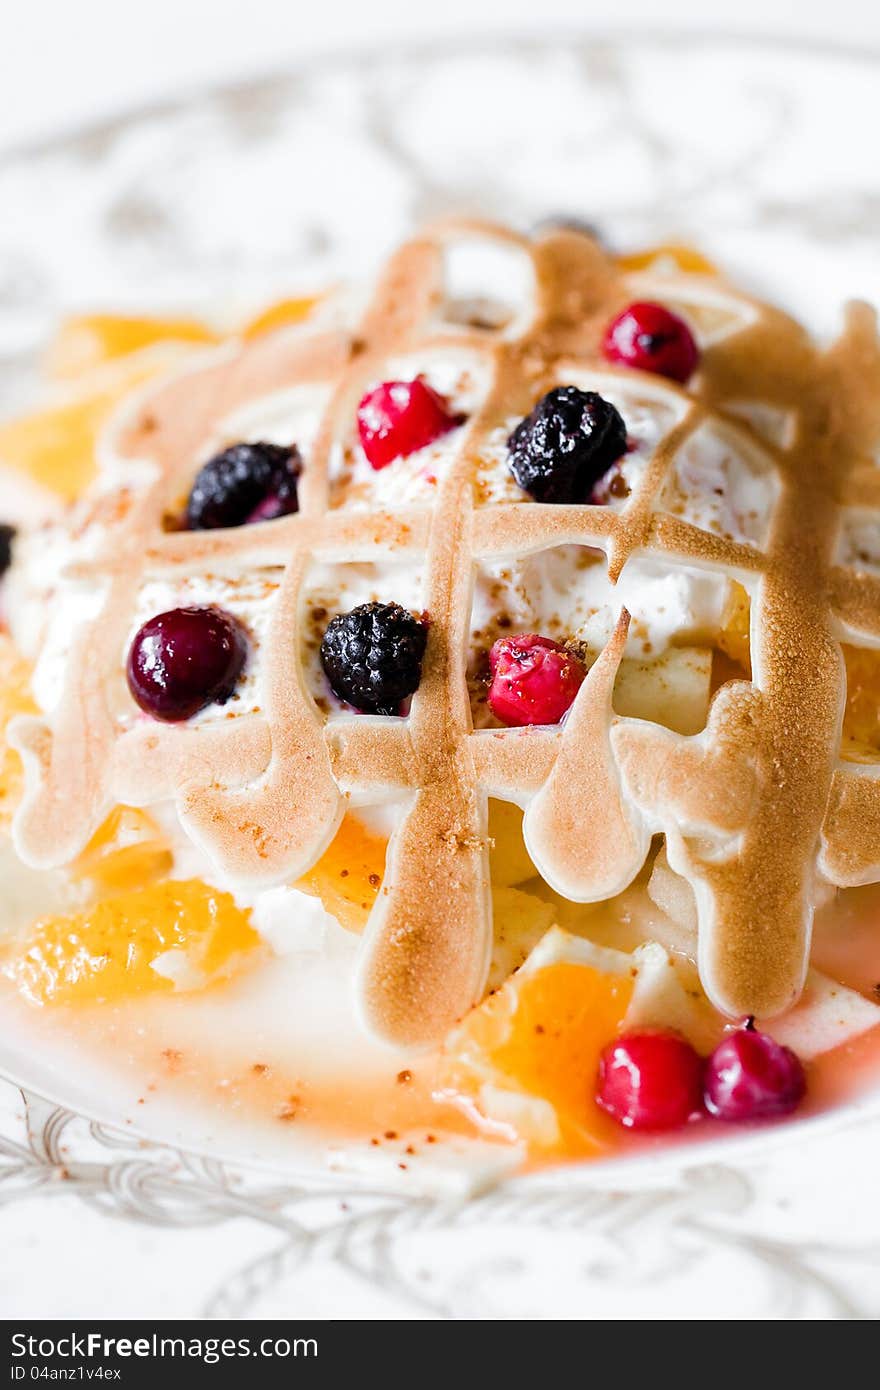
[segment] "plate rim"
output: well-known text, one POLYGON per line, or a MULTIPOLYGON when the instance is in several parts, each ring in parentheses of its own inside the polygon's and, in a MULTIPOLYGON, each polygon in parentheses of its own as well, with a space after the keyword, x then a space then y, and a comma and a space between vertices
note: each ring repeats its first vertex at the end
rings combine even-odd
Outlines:
POLYGON ((524 26, 496 34, 484 29, 474 35, 450 34, 431 39, 369 40, 361 44, 327 44, 311 55, 292 59, 282 65, 261 67, 246 77, 207 79, 162 96, 121 106, 118 110, 74 123, 68 131, 54 130, 0 146, 0 167, 22 159, 45 157, 72 145, 114 137, 126 127, 156 116, 167 115, 223 98, 244 95, 338 67, 380 59, 392 62, 410 57, 447 59, 466 48, 473 53, 494 55, 536 46, 548 50, 568 43, 615 47, 625 46, 667 49, 681 43, 702 48, 714 46, 783 53, 789 57, 809 57, 867 67, 880 66, 880 42, 860 44, 837 40, 792 35, 776 30, 761 33, 703 26, 609 26, 588 24, 580 27, 556 25, 547 35, 534 33, 524 26))

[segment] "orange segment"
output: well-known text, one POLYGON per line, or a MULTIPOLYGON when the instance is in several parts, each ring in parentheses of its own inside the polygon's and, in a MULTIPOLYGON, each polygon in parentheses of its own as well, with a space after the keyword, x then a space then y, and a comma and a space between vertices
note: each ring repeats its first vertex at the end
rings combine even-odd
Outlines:
POLYGON ((353 814, 347 814, 344 818, 336 837, 320 860, 294 886, 303 892, 319 898, 324 906, 346 929, 357 932, 362 931, 380 888, 385 869, 387 840, 371 831, 353 814))
POLYGON ((88 389, 74 397, 41 411, 0 422, 0 464, 16 469, 67 500, 74 500, 95 476, 95 448, 99 433, 115 408, 131 390, 144 383, 180 358, 170 349, 168 355, 150 356, 149 361, 137 359, 97 373, 88 389))
POLYGON ((6 729, 16 715, 36 713, 36 706, 30 693, 31 667, 20 655, 9 637, 0 634, 0 830, 7 829, 15 812, 23 790, 23 769, 19 754, 6 743, 6 729))
MULTIPOLYGON (((196 319, 186 318, 89 314, 70 317, 62 323, 48 351, 46 362, 48 373, 55 378, 70 379, 145 349, 168 343, 208 346, 217 345, 227 335, 196 319)), ((248 339, 304 320, 319 301, 320 296, 289 297, 270 305, 245 323, 240 330, 242 337, 248 339)))
POLYGON ((231 972, 240 956, 258 946, 259 936, 251 926, 248 913, 238 908, 232 897, 197 880, 171 881, 113 896, 74 915, 41 918, 7 952, 1 969, 31 1004, 87 1004, 120 1000, 144 993, 199 988, 231 972))
POLYGON ((613 1134, 613 1128, 594 1103, 593 1092, 601 1050, 619 1031, 632 996, 634 984, 632 974, 614 974, 580 962, 560 960, 530 971, 527 967, 470 1013, 446 1044, 450 1061, 448 1080, 453 1090, 471 1096, 479 1110, 481 1089, 487 1085, 541 1099, 554 1107, 558 1124, 558 1143, 567 1150, 589 1152, 603 1148, 613 1134))
POLYGON ((638 271, 655 267, 660 263, 667 262, 680 271, 686 273, 714 275, 718 273, 716 266, 694 247, 681 243, 664 243, 632 253, 615 257, 617 264, 623 271, 638 271))
POLYGON ((855 761, 877 758, 880 753, 880 650, 842 645, 842 651, 845 663, 847 687, 842 736, 842 756, 855 761))
POLYGON ((95 314, 70 317, 62 323, 49 350, 46 363, 49 374, 55 377, 70 378, 127 355, 158 344, 171 341, 196 345, 210 345, 220 342, 220 336, 202 322, 186 318, 167 318, 134 317, 95 314))
POLYGON ((320 295, 295 298, 288 298, 270 306, 244 325, 241 332, 244 339, 250 339, 292 324, 300 322, 308 316, 320 300, 320 295))
POLYGON ((145 811, 120 805, 107 817, 72 868, 73 876, 89 880, 102 894, 143 887, 170 872, 173 860, 167 841, 156 822, 145 811))
MULTIPOLYGON (((0 464, 18 470, 68 500, 76 498, 94 477, 96 438, 115 407, 132 391, 177 362, 188 348, 218 344, 223 337, 205 324, 189 319, 163 319, 84 314, 64 323, 48 355, 49 370, 56 378, 77 379, 81 384, 77 395, 36 412, 0 423, 0 464)), ((242 327, 243 337, 250 338, 305 318, 318 301, 316 297, 282 299, 242 327)))

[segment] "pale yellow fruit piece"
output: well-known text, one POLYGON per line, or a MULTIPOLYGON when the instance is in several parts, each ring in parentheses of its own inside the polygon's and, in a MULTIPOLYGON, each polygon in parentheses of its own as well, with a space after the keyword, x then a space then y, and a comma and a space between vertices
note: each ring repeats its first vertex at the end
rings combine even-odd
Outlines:
POLYGON ((522 832, 523 812, 515 803, 489 799, 488 830, 490 845, 490 873, 493 884, 503 886, 515 885, 535 876, 537 871, 527 851, 522 832))
POLYGON ((555 921, 555 909, 552 903, 513 887, 493 886, 492 891, 494 934, 493 954, 487 988, 496 989, 520 967, 538 942, 555 921))
POLYGON ((627 659, 622 662, 614 688, 613 703, 615 711, 621 716, 649 720, 686 735, 696 734, 705 726, 710 696, 712 672, 712 651, 708 647, 671 648, 661 656, 649 661, 627 659))
POLYGON ((748 677, 751 671, 750 654, 750 598, 746 589, 736 581, 730 584, 730 593, 723 617, 722 629, 717 639, 717 649, 742 669, 738 674, 748 677))
POLYGON ((681 934, 676 948, 690 955, 695 955, 698 915, 695 894, 689 882, 670 867, 665 845, 655 858, 650 877, 647 884, 647 892, 650 899, 676 926, 681 934))

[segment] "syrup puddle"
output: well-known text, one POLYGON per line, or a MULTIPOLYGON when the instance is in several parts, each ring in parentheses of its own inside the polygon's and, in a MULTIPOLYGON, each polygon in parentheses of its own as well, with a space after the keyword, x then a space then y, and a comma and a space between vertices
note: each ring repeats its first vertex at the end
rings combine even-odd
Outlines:
MULTIPOLYGON (((458 1108, 435 1098, 438 1055, 394 1050, 363 1034, 351 1009, 351 973, 358 941, 340 930, 326 935, 320 951, 301 951, 244 969, 234 980, 197 993, 158 995, 87 1008, 36 1008, 26 1005, 5 982, 0 987, 0 1065, 22 1081, 76 1108, 170 1144, 227 1154, 243 1161, 296 1167, 335 1166, 378 1179, 408 1182, 445 1164, 459 1187, 478 1184, 507 1170, 539 1171, 566 1161, 557 1154, 526 1158, 520 1147, 488 1138, 458 1108)), ((868 995, 880 980, 880 885, 841 894, 817 918, 814 963, 838 979, 868 995)), ((880 1072, 880 1026, 808 1064, 809 1093, 799 1117, 813 1116, 876 1088, 880 1072)), ((620 1131, 602 1157, 642 1154, 758 1130, 700 1120, 680 1136, 636 1136, 620 1131)))

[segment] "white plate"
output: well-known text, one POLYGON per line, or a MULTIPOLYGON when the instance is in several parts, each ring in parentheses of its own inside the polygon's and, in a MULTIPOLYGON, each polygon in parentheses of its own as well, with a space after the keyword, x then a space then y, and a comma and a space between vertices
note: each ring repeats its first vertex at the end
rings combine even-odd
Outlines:
MULTIPOLYGON (((553 212, 587 217, 613 245, 634 246, 671 238, 694 242, 751 286, 792 308, 821 333, 832 331, 840 301, 853 294, 880 302, 880 167, 865 151, 880 112, 878 65, 860 55, 692 36, 451 45, 311 62, 307 70, 202 95, 9 157, 0 164, 0 400, 8 404, 34 387, 33 356, 60 313, 73 308, 204 308, 220 301, 247 304, 369 266, 419 220, 452 210, 485 214, 525 226, 553 212)), ((561 1170, 547 1178, 507 1181, 483 1197, 435 1199, 365 1190, 363 1181, 298 1176, 272 1155, 258 1168, 241 1164, 251 1141, 212 1138, 196 1121, 139 1129, 74 1069, 41 1070, 16 1038, 0 1034, 0 1070, 30 1093, 25 1107, 11 1081, 0 1084, 0 1193, 11 1277, 0 1288, 5 1315, 273 1315, 588 1317, 862 1316, 880 1312, 880 1217, 873 1202, 880 1102, 868 1099, 816 1120, 634 1161, 561 1170), (83 1254, 76 1285, 64 1279, 56 1250, 74 1240, 83 1254), (126 1219, 110 1224, 93 1216, 95 1206, 126 1219)))

